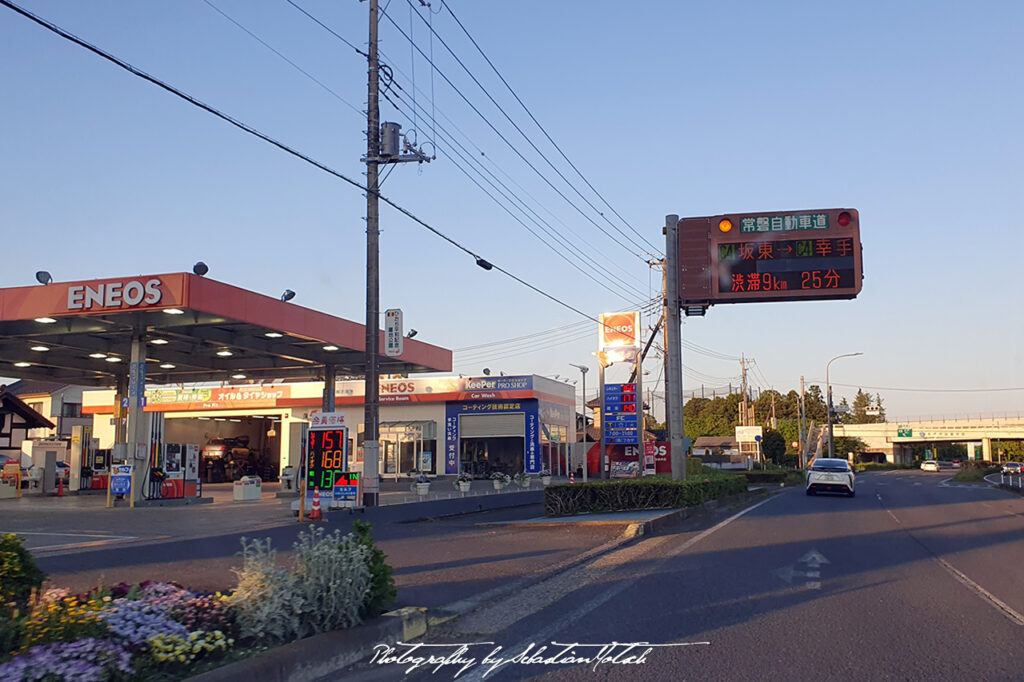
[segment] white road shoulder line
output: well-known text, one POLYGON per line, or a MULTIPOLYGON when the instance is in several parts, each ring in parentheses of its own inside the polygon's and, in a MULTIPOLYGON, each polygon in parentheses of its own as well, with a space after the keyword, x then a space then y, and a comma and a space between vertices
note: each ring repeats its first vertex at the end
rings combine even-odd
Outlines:
POLYGON ((1018 625, 1024 626, 1024 617, 1016 611, 993 595, 943 559, 936 557, 936 560, 960 582, 969 588, 973 590, 1012 621, 1018 625))

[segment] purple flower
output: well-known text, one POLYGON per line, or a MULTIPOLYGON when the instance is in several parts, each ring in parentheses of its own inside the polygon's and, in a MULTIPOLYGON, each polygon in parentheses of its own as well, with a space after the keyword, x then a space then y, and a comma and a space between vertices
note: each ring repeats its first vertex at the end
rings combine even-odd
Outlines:
POLYGON ((127 674, 132 672, 130 652, 120 643, 92 638, 87 638, 73 642, 62 642, 37 646, 0 666, 0 678, 8 682, 25 682, 41 680, 48 677, 77 682, 98 682, 108 679, 116 672, 127 674))
POLYGON ((188 636, 187 628, 173 619, 167 607, 161 604, 151 603, 143 599, 133 601, 125 599, 118 599, 113 602, 113 606, 101 612, 101 617, 110 629, 114 636, 132 644, 140 644, 157 634, 188 636))

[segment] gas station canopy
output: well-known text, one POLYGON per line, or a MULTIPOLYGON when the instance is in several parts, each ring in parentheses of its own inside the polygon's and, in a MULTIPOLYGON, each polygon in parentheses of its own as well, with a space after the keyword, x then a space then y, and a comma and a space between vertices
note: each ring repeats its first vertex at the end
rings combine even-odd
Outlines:
MULTIPOLYGON (((306 379, 322 377, 328 365, 339 375, 362 376, 366 368, 364 325, 193 274, 175 273, 6 288, 0 288, 0 376, 48 380, 80 385, 110 386, 127 374, 133 337, 146 340, 146 381, 157 384, 235 381, 242 379, 306 379)), ((379 356, 379 370, 383 375, 452 370, 452 351, 406 338, 401 357, 379 356)), ((383 332, 379 332, 379 348, 384 348, 383 332)))

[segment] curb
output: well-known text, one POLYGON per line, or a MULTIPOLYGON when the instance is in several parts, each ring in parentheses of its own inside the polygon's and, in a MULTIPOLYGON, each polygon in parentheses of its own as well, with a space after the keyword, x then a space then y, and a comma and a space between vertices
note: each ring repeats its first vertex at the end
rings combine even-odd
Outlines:
POLYGON ((338 672, 368 656, 378 644, 384 642, 407 641, 423 636, 427 631, 427 621, 424 608, 407 607, 381 615, 383 616, 352 628, 324 633, 286 644, 237 662, 188 678, 192 682, 227 682, 244 679, 248 682, 312 682, 338 672))

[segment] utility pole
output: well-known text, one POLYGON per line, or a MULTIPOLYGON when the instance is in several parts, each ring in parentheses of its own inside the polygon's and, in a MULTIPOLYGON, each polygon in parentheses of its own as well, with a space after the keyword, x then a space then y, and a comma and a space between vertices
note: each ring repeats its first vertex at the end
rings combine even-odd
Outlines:
POLYGON ((366 314, 365 337, 364 435, 363 502, 366 507, 377 506, 379 487, 379 363, 379 171, 380 141, 379 108, 378 18, 378 0, 369 0, 368 92, 367 127, 367 216, 366 314))
POLYGON ((746 372, 746 363, 745 358, 741 353, 741 367, 742 389, 742 402, 740 422, 741 427, 750 425, 748 422, 749 411, 748 402, 748 394, 746 372))
POLYGON ((665 281, 664 297, 663 301, 666 333, 665 353, 666 410, 669 432, 672 475, 674 480, 686 480, 686 454, 684 450, 683 388, 682 381, 681 330, 679 284, 678 241, 678 215, 666 215, 664 232, 666 236, 665 281))
POLYGON ((800 415, 800 421, 798 438, 799 450, 799 461, 801 468, 804 465, 803 458, 806 436, 806 423, 805 400, 805 393, 804 376, 800 376, 800 397, 799 401, 800 415))

